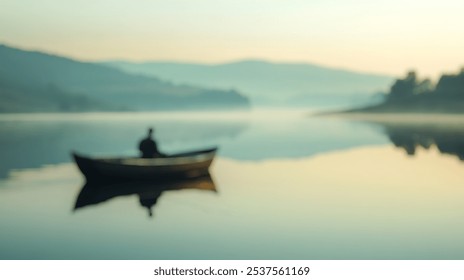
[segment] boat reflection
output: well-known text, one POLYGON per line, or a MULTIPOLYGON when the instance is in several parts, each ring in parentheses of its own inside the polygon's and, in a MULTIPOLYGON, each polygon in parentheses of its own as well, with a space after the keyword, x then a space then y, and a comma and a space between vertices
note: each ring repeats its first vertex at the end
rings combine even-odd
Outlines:
POLYGON ((174 180, 158 182, 148 181, 128 181, 122 182, 98 180, 87 181, 80 191, 75 202, 74 210, 76 210, 89 206, 103 203, 116 197, 135 195, 139 197, 140 204, 144 207, 148 209, 149 216, 153 215, 152 209, 156 204, 160 196, 167 191, 176 191, 190 189, 217 192, 217 190, 214 182, 210 175, 207 175, 187 180, 174 180))

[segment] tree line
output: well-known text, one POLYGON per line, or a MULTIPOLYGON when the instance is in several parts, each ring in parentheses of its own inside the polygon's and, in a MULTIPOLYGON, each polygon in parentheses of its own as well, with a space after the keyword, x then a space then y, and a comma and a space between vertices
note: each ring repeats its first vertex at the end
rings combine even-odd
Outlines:
POLYGON ((394 82, 386 96, 384 102, 380 104, 364 108, 351 110, 351 112, 364 112, 397 113, 401 112, 408 113, 464 113, 464 68, 462 68, 458 74, 443 74, 440 78, 437 83, 433 83, 430 79, 419 79, 415 71, 411 71, 407 73, 406 77, 398 79, 394 82))
POLYGON ((408 72, 405 78, 397 79, 391 87, 386 99, 389 101, 399 101, 406 98, 422 97, 434 95, 438 97, 448 98, 452 97, 457 98, 464 98, 464 66, 458 74, 446 74, 442 75, 437 83, 433 84, 430 79, 419 79, 415 71, 408 72))

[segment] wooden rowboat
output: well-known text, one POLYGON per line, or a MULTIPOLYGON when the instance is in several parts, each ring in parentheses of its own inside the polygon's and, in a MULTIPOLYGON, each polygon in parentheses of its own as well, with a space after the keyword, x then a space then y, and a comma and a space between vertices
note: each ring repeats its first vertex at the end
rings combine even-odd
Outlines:
POLYGON ((162 180, 185 179, 203 176, 208 174, 208 169, 214 158, 217 148, 170 155, 160 158, 93 158, 87 157, 73 153, 74 159, 80 170, 88 180, 105 180, 109 179, 118 180, 148 180, 155 179, 162 180))

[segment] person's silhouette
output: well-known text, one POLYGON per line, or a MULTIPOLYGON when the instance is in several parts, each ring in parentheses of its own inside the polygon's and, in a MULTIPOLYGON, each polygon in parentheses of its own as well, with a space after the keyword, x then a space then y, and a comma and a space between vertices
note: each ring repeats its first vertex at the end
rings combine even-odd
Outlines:
POLYGON ((164 155, 158 151, 157 145, 152 136, 153 132, 153 128, 149 128, 147 137, 142 140, 141 141, 139 145, 139 151, 140 149, 142 155, 140 156, 143 158, 149 158, 160 157, 164 155))

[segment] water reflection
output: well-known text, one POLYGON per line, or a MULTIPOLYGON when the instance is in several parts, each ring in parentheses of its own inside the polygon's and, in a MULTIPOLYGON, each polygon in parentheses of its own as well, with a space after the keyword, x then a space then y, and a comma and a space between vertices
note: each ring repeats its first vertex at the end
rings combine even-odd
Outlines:
POLYGON ((422 148, 429 149, 434 146, 443 154, 455 155, 462 161, 464 161, 464 127, 451 126, 441 125, 443 126, 404 124, 383 124, 386 133, 393 144, 397 147, 404 149, 408 155, 412 156, 416 154, 418 148, 422 148))
POLYGON ((162 182, 142 181, 117 182, 101 181, 87 181, 80 191, 75 202, 74 210, 76 210, 93 205, 100 204, 117 197, 137 195, 141 206, 147 208, 149 216, 153 216, 153 208, 162 194, 167 191, 175 191, 191 189, 216 192, 217 190, 213 180, 209 174, 208 175, 188 180, 166 181, 162 182))
POLYGON ((423 126, 404 125, 400 126, 389 125, 385 125, 385 130, 393 144, 397 147, 404 149, 408 155, 416 155, 417 148, 421 147, 427 149, 435 145, 442 154, 456 155, 460 160, 464 160, 464 129, 462 128, 427 126, 421 125, 423 126))

